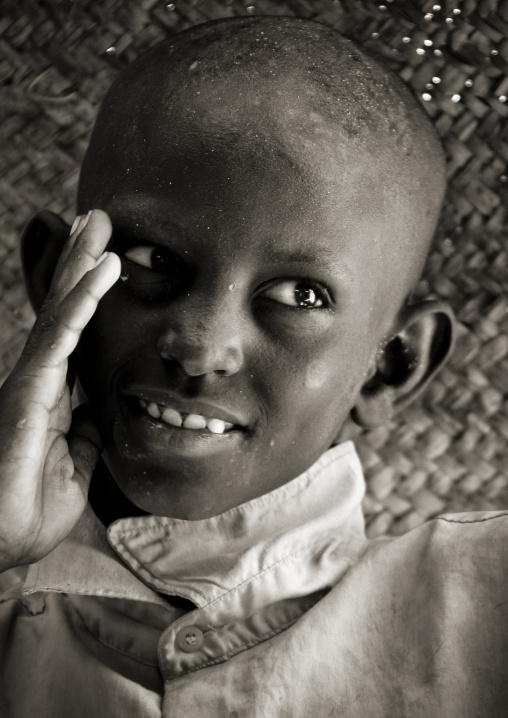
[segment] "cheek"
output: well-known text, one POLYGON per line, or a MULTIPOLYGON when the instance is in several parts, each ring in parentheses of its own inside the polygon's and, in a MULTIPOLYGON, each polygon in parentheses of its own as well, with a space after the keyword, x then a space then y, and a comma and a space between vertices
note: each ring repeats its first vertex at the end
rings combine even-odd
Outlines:
POLYGON ((366 342, 359 341, 351 343, 344 340, 326 348, 315 346, 311 356, 301 357, 300 367, 294 364, 286 375, 286 383, 292 380, 295 388, 294 401, 306 409, 306 413, 309 417, 317 411, 321 417, 329 414, 334 419, 350 410, 354 404, 357 390, 361 385, 370 356, 366 342))
POLYGON ((301 382, 301 401, 306 403, 305 413, 310 417, 318 415, 324 421, 327 415, 333 424, 352 408, 348 405, 353 401, 351 387, 352 383, 351 370, 344 358, 334 353, 333 357, 312 360, 307 366, 303 374, 301 382))
POLYGON ((305 391, 320 391, 323 387, 328 385, 330 378, 330 368, 328 362, 321 360, 313 360, 307 367, 304 376, 304 387, 305 391))
POLYGON ((126 357, 132 354, 135 344, 143 344, 143 335, 147 327, 147 322, 142 320, 131 308, 126 309, 122 302, 118 303, 114 288, 110 294, 106 295, 101 301, 93 317, 85 329, 80 340, 77 351, 80 377, 84 387, 88 386, 90 391, 93 387, 103 387, 108 385, 112 375, 124 361, 126 357))
POLYGON ((259 367, 265 380, 259 387, 259 391, 265 395, 267 402, 271 405, 272 413, 278 421, 283 417, 285 422, 297 424, 301 431, 306 424, 313 424, 317 418, 327 415, 336 418, 338 407, 342 407, 348 393, 350 368, 347 364, 347 357, 342 355, 340 347, 332 346, 325 346, 319 341, 307 342, 303 340, 286 351, 278 351, 264 367, 259 367), (269 375, 271 380, 265 381, 269 375))

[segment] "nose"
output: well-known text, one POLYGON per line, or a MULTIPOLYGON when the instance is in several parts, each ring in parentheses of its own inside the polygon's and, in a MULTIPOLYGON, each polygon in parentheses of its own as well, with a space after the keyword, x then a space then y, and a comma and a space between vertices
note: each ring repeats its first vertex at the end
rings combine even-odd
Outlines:
POLYGON ((178 362, 188 376, 196 376, 211 374, 229 376, 238 372, 243 364, 242 333, 239 326, 241 319, 239 312, 230 301, 217 302, 215 307, 209 300, 204 302, 190 300, 172 308, 172 318, 163 329, 158 338, 157 347, 159 353, 165 360, 178 362))

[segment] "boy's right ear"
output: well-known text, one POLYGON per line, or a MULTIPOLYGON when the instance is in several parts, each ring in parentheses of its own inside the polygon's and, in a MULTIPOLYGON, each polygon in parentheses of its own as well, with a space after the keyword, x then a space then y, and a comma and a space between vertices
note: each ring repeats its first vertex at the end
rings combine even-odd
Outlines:
POLYGON ((21 238, 21 257, 25 283, 31 304, 35 312, 39 311, 47 295, 57 263, 70 231, 70 226, 58 215, 48 210, 44 210, 39 212, 31 218, 23 230, 21 238))

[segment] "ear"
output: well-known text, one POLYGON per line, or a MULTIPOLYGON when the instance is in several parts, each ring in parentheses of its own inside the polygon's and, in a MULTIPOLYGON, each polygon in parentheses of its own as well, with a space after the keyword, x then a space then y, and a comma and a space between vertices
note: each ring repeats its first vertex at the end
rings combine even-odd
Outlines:
POLYGON ((70 228, 68 224, 53 212, 45 210, 39 212, 30 219, 23 231, 21 239, 21 255, 23 271, 28 294, 32 306, 37 313, 43 303, 48 292, 54 272, 64 244, 69 235, 70 228))
POLYGON ((425 301, 414 305, 405 306, 399 314, 396 323, 396 332, 378 351, 367 380, 358 395, 351 417, 356 425, 365 429, 371 429, 386 423, 398 411, 410 404, 425 388, 450 355, 453 349, 454 327, 454 317, 451 308, 443 302, 433 301, 425 301))

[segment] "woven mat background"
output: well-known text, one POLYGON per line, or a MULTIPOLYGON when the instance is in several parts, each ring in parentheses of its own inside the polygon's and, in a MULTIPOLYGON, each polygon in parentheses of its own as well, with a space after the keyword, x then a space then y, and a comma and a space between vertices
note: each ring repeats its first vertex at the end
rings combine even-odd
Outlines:
POLYGON ((33 319, 22 282, 18 249, 20 231, 32 213, 47 206, 72 222, 79 169, 98 104, 119 70, 153 44, 175 32, 204 21, 236 15, 297 15, 330 25, 388 59, 400 76, 416 90, 441 136, 448 155, 449 192, 441 223, 419 293, 449 300, 459 318, 459 337, 454 356, 420 401, 383 428, 367 434, 358 444, 367 475, 368 492, 364 502, 369 535, 401 534, 429 518, 445 511, 508 509, 508 271, 508 231, 504 231, 508 209, 508 0, 423 1, 385 0, 384 4, 361 0, 181 0, 169 4, 160 0, 17 0, 0 4, 0 382, 8 374, 21 350, 33 319))

